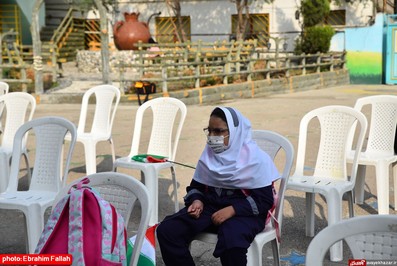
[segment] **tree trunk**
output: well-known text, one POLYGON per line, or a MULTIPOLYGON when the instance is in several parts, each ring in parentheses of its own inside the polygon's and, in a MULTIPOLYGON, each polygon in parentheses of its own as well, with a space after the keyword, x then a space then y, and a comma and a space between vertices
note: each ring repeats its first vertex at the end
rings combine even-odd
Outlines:
POLYGON ((394 14, 397 14, 397 0, 394 0, 394 4, 393 11, 394 9, 394 14))
POLYGON ((100 29, 101 37, 101 48, 102 70, 102 79, 105 84, 110 84, 111 82, 109 76, 109 45, 108 24, 107 14, 106 10, 103 5, 101 0, 94 0, 99 12, 100 18, 100 23, 101 31, 100 29))
POLYGON ((34 67, 35 73, 34 71, 35 81, 35 93, 37 94, 41 94, 44 92, 43 85, 43 73, 42 68, 41 47, 41 43, 39 31, 39 10, 43 2, 43 0, 36 0, 36 1, 33 8, 32 17, 31 29, 33 48, 34 67))
POLYGON ((178 33, 180 34, 181 42, 185 42, 187 41, 187 37, 185 31, 184 33, 183 25, 183 21, 181 16, 181 12, 180 5, 178 10, 177 17, 177 25, 178 33))
POLYGON ((248 24, 249 20, 249 11, 248 0, 237 0, 235 1, 236 5, 237 15, 238 22, 237 20, 236 36, 236 40, 244 40, 246 32, 246 28, 248 24), (244 12, 244 8, 245 10, 245 15, 244 12))
POLYGON ((176 23, 173 19, 171 21, 173 25, 175 34, 179 42, 185 42, 186 40, 186 35, 183 29, 183 23, 181 15, 181 8, 180 1, 178 0, 165 0, 166 4, 170 11, 170 13, 174 15, 176 19, 176 23))

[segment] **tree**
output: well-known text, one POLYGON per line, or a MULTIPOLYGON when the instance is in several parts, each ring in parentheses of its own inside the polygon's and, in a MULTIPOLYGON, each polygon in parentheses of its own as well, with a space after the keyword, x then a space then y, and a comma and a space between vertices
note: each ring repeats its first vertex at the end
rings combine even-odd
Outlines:
POLYGON ((303 17, 303 27, 312 27, 317 25, 322 24, 324 17, 325 17, 329 14, 330 10, 330 4, 328 0, 306 0, 301 2, 301 12, 304 16, 303 17))
POLYGON ((111 83, 111 80, 109 76, 109 48, 108 50, 109 43, 108 24, 107 11, 109 11, 109 6, 112 2, 109 0, 72 0, 72 5, 73 5, 82 12, 85 12, 92 9, 96 7, 99 13, 100 23, 101 48, 102 68, 102 79, 105 84, 111 83))
POLYGON ((43 0, 36 0, 36 1, 33 8, 32 16, 31 31, 32 35, 33 51, 35 70, 35 93, 37 94, 41 94, 44 92, 43 85, 43 74, 42 67, 38 67, 42 65, 41 52, 41 43, 39 31, 39 16, 38 16, 40 8, 43 3, 43 0))
POLYGON ((329 0, 302 0, 300 10, 303 16, 302 31, 301 37, 297 39, 295 45, 295 53, 299 54, 303 53, 312 54, 319 52, 323 53, 328 52, 330 45, 331 39, 335 32, 333 28, 328 25, 323 25, 323 21, 325 17, 329 14, 330 10, 330 5, 329 0))

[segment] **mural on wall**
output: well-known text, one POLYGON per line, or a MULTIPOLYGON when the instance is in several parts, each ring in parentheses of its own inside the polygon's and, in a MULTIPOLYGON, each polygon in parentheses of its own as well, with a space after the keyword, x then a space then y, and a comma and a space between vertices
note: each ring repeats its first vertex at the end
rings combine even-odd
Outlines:
POLYGON ((339 50, 341 51, 345 49, 347 52, 347 67, 350 73, 350 80, 352 84, 382 84, 383 80, 382 73, 383 59, 382 61, 383 47, 384 21, 384 14, 377 14, 375 22, 372 26, 353 28, 346 28, 344 32, 340 32, 335 35, 332 41, 331 49, 335 51, 339 50))

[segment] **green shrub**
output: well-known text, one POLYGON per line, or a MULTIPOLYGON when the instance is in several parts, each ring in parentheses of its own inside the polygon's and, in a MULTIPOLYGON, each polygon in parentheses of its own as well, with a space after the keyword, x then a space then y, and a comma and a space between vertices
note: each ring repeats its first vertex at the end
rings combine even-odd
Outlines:
POLYGON ((325 53, 329 51, 330 45, 331 40, 333 35, 335 34, 335 30, 330 26, 315 26, 313 27, 306 27, 305 31, 301 37, 296 41, 295 54, 299 54, 303 53, 310 54, 314 54, 318 52, 325 53))

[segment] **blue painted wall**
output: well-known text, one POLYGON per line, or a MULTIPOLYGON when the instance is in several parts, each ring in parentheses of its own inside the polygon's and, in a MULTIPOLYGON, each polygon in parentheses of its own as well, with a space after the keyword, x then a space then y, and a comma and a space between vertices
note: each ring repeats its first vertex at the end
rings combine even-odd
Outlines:
POLYGON ((379 12, 376 17, 375 22, 372 26, 352 28, 346 28, 344 32, 339 32, 332 38, 331 49, 335 51, 342 51, 345 49, 347 52, 347 67, 350 73, 350 79, 352 84, 383 84, 383 62, 384 30, 385 16, 379 12))

